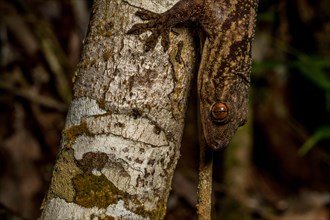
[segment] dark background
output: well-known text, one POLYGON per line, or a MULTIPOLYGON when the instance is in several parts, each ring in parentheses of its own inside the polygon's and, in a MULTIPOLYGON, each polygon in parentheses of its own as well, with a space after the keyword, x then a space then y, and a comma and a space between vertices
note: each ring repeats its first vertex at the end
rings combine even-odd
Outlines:
MULTIPOLYGON (((213 219, 238 220, 262 219, 295 220, 330 220, 330 37, 330 2, 326 0, 313 1, 309 0, 261 0, 259 4, 257 29, 253 50, 254 61, 252 75, 249 123, 240 130, 228 149, 215 153, 214 168, 213 219)), ((72 78, 81 52, 82 42, 88 26, 89 12, 92 1, 82 0, 0 0, 0 205, 0 219, 14 219, 8 216, 9 210, 27 219, 36 219, 40 214, 40 206, 48 187, 57 153, 62 129, 64 125, 66 113, 71 99, 72 78)), ((196 92, 193 85, 187 116, 180 161, 174 178, 173 187, 169 201, 167 219, 196 219, 195 211, 198 162, 198 147, 196 119, 196 92)))

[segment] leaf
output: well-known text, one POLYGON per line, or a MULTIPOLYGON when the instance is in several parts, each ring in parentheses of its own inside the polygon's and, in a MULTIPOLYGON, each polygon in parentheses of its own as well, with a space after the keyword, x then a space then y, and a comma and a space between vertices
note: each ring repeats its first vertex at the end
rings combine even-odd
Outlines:
POLYGON ((305 155, 320 141, 326 139, 330 139, 330 126, 325 126, 317 129, 311 137, 302 145, 298 151, 298 153, 300 156, 304 156, 305 155))
POLYGON ((326 91, 330 91, 330 77, 329 73, 330 67, 330 63, 328 59, 317 57, 303 55, 300 55, 297 62, 293 65, 299 68, 300 72, 312 82, 322 89, 326 91))

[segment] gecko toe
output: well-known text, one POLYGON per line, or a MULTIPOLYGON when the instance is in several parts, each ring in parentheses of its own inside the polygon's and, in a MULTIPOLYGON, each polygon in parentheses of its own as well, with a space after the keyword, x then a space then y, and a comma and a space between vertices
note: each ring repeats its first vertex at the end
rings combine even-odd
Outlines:
POLYGON ((159 34, 153 33, 147 38, 145 45, 145 51, 147 52, 155 48, 156 45, 158 41, 159 34))
POLYGON ((136 24, 132 26, 131 29, 130 28, 127 32, 127 34, 131 34, 138 35, 146 31, 146 29, 145 24, 136 24))
POLYGON ((164 51, 167 51, 169 49, 170 41, 169 34, 169 30, 164 31, 161 35, 162 39, 161 41, 161 44, 164 49, 164 51))
POLYGON ((159 18, 159 14, 146 10, 142 10, 138 11, 134 14, 137 16, 141 19, 144 20, 151 20, 159 18))
POLYGON ((147 38, 145 45, 145 50, 146 52, 152 50, 156 45, 158 41, 158 39, 161 35, 161 44, 164 49, 164 51, 167 51, 169 47, 170 41, 169 37, 169 33, 171 29, 171 25, 169 25, 167 21, 167 17, 162 14, 159 14, 145 10, 141 10, 136 12, 136 15, 142 19, 143 20, 148 20, 148 22, 144 23, 139 23, 132 26, 127 32, 127 34, 130 34, 139 35, 143 33, 149 31, 153 33, 147 38))

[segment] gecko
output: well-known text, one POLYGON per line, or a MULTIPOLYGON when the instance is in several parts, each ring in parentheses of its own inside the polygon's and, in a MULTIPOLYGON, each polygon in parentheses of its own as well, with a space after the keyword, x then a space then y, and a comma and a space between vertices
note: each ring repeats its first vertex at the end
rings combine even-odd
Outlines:
POLYGON ((251 50, 254 33, 258 0, 180 0, 171 9, 159 14, 143 9, 136 12, 136 15, 146 22, 134 24, 127 33, 138 35, 147 31, 151 32, 146 41, 145 46, 146 51, 152 50, 157 43, 159 38, 161 38, 161 44, 166 52, 170 43, 169 34, 172 28, 181 23, 189 21, 197 23, 205 36, 201 47, 201 57, 199 65, 197 80, 200 113, 200 117, 203 136, 208 147, 215 150, 224 148, 228 145, 238 128, 247 122, 248 110, 248 96, 249 90, 251 65, 252 61, 251 56, 251 50))

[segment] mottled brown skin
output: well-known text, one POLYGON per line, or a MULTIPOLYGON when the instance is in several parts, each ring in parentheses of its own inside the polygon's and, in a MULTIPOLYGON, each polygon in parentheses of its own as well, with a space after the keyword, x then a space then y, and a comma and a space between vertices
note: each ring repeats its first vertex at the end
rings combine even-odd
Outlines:
POLYGON ((251 43, 253 38, 257 4, 257 0, 181 0, 166 12, 159 14, 144 10, 137 12, 137 15, 143 20, 148 20, 148 23, 136 24, 127 32, 130 34, 140 34, 146 31, 152 32, 146 43, 146 51, 150 50, 154 48, 160 36, 162 37, 162 45, 167 51, 169 43, 169 33, 172 27, 178 24, 189 20, 199 23, 206 35, 205 41, 203 45, 201 61, 198 74, 198 87, 200 106, 201 121, 205 140, 208 146, 214 149, 219 149, 227 146, 234 135, 238 127, 244 125, 247 120, 248 93, 249 89, 251 60, 251 43), (212 112, 212 106, 223 106, 222 104, 228 108, 223 112, 212 112), (224 117, 218 120, 213 115, 224 117))

